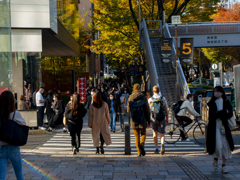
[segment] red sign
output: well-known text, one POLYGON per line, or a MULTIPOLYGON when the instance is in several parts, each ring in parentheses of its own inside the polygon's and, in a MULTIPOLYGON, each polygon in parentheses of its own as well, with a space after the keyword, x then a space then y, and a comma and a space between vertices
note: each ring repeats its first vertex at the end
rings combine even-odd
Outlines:
POLYGON ((85 101, 86 99, 86 81, 85 77, 79 77, 78 80, 78 92, 80 95, 80 97, 81 101, 85 101))

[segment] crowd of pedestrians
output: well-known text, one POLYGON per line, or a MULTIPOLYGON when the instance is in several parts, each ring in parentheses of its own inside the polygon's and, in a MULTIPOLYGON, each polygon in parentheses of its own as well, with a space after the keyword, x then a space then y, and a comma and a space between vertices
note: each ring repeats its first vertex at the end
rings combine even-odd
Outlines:
MULTIPOLYGON (((87 96, 85 102, 81 102, 79 93, 75 93, 69 97, 69 102, 66 104, 59 91, 54 94, 52 90, 49 90, 47 97, 42 96, 46 88, 40 87, 38 91, 30 93, 31 86, 28 86, 27 92, 29 100, 31 97, 31 103, 26 103, 24 95, 20 97, 19 107, 24 110, 35 107, 38 109, 37 118, 39 128, 51 132, 60 125, 64 132, 69 132, 71 137, 72 153, 76 154, 80 151, 81 145, 81 133, 83 126, 83 120, 88 110, 88 127, 91 128, 93 144, 96 149, 96 154, 104 154, 104 144, 111 145, 111 132, 116 133, 116 122, 120 122, 120 132, 124 132, 124 116, 129 114, 130 124, 134 133, 137 152, 137 157, 145 156, 146 152, 144 147, 146 138, 146 128, 151 126, 153 134, 153 139, 155 146, 154 154, 165 154, 165 128, 169 118, 167 99, 162 96, 158 86, 153 86, 153 95, 142 93, 140 84, 134 84, 132 93, 130 88, 108 84, 102 84, 94 88, 86 88, 87 96), (44 126, 44 114, 46 114, 48 122, 47 130, 44 126), (158 146, 158 134, 161 142, 161 150, 158 146), (66 120, 63 126, 63 119, 66 120)), ((227 159, 231 158, 234 145, 230 129, 228 126, 228 119, 233 116, 231 104, 227 99, 223 89, 220 85, 213 89, 214 93, 208 104, 209 108, 209 123, 207 132, 206 147, 209 154, 214 155, 213 164, 214 168, 218 166, 218 158, 222 158, 222 172, 227 173, 226 163, 227 159)), ((0 140, 0 179, 5 179, 6 175, 7 161, 11 160, 17 179, 23 179, 20 148, 4 142, 0 140)), ((0 96, 0 118, 5 118, 13 120, 21 125, 27 125, 19 112, 15 107, 15 100, 13 94, 9 91, 4 91, 0 96)), ((193 97, 190 93, 181 105, 180 110, 175 116, 180 125, 181 137, 182 142, 186 140, 184 127, 192 123, 192 120, 186 116, 186 111, 197 117, 202 117, 194 109, 191 103, 193 101, 193 97)))

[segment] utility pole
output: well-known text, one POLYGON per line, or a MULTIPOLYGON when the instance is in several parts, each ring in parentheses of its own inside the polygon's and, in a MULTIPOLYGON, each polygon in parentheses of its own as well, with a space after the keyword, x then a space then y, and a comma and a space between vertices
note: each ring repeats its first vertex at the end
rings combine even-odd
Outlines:
POLYGON ((175 25, 175 35, 176 45, 175 43, 176 47, 175 46, 176 50, 176 82, 175 86, 176 90, 176 101, 179 101, 180 99, 180 86, 179 77, 178 70, 179 72, 179 68, 178 64, 179 66, 178 51, 178 44, 177 29, 177 24, 180 24, 181 23, 180 16, 181 15, 175 15, 177 16, 172 16, 171 19, 172 25, 176 24, 175 25))
POLYGON ((179 63, 178 60, 179 62, 178 55, 178 44, 177 29, 177 24, 175 24, 175 33, 176 47, 176 86, 175 84, 176 88, 176 100, 179 101, 180 99, 180 89, 179 76, 178 72, 179 70, 179 66, 178 68, 179 63))
POLYGON ((140 0, 139 1, 139 45, 141 48, 141 11, 140 0))
POLYGON ((200 52, 201 48, 199 48, 199 84, 201 84, 201 70, 200 57, 200 52))

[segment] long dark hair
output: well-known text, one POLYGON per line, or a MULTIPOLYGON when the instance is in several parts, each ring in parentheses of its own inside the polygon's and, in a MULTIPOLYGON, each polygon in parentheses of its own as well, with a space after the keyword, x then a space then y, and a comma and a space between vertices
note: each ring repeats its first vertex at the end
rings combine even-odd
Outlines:
POLYGON ((211 100, 215 101, 216 100, 218 99, 214 96, 214 92, 217 91, 222 93, 222 99, 227 100, 227 98, 224 90, 222 86, 216 86, 213 90, 213 92, 211 100))
POLYGON ((97 108, 101 108, 103 104, 103 101, 101 97, 101 93, 100 92, 96 92, 93 96, 93 106, 97 108))
POLYGON ((10 117, 10 113, 14 112, 15 110, 15 100, 13 96, 13 93, 9 91, 4 91, 0 96, 0 117, 2 118, 9 119, 10 117))
POLYGON ((70 109, 74 110, 73 111, 73 115, 76 115, 78 112, 77 111, 81 105, 80 100, 80 95, 79 94, 75 92, 72 97, 72 101, 70 105, 70 109))

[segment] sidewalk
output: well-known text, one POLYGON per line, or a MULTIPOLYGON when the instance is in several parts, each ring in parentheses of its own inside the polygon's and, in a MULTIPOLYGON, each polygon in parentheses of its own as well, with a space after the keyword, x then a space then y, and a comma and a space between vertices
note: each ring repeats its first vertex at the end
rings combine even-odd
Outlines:
MULTIPOLYGON (((240 155, 235 152, 232 159, 228 160, 227 164, 229 170, 229 174, 222 174, 219 162, 219 167, 217 171, 214 170, 212 166, 212 157, 203 153, 193 154, 167 154, 162 156, 160 155, 147 155, 139 158, 134 155, 83 155, 79 154, 74 156, 70 153, 65 152, 59 153, 39 152, 22 152, 24 176, 26 180, 43 179, 60 179, 64 180, 95 179, 122 179, 126 180, 135 179, 152 180, 150 179, 180 180, 199 179, 203 180, 206 179, 223 180, 240 178, 240 155)), ((9 164, 7 175, 7 179, 11 180, 16 179, 14 173, 13 168, 9 164)))

